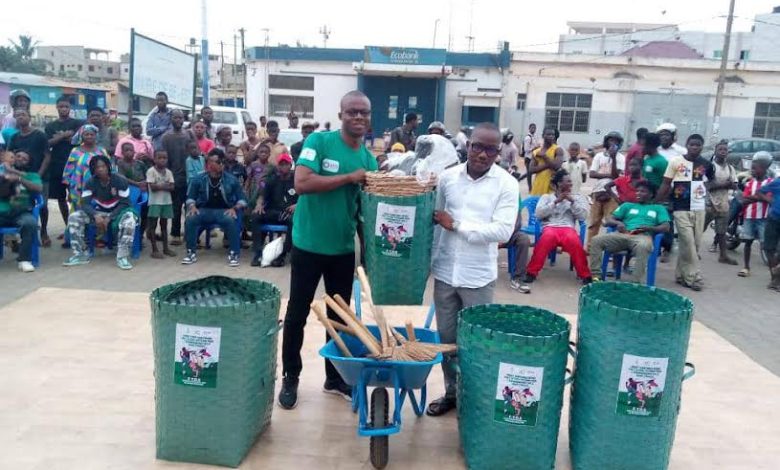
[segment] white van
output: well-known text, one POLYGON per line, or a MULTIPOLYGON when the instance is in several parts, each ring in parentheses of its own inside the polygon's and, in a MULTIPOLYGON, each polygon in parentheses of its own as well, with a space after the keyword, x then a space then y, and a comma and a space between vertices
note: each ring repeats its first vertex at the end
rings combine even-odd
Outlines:
MULTIPOLYGON (((231 127, 233 136, 231 143, 237 146, 246 139, 245 123, 252 121, 251 115, 246 109, 242 108, 215 106, 210 106, 214 115, 212 123, 212 128, 215 133, 221 125, 227 125, 231 127)), ((169 109, 181 109, 185 114, 185 119, 184 128, 189 128, 191 123, 190 114, 190 109, 184 108, 180 106, 168 104, 169 109)), ((158 109, 155 106, 146 116, 142 118, 142 123, 145 136, 146 125, 150 115, 158 109)), ((198 119, 203 106, 202 105, 196 105, 196 111, 198 119)))

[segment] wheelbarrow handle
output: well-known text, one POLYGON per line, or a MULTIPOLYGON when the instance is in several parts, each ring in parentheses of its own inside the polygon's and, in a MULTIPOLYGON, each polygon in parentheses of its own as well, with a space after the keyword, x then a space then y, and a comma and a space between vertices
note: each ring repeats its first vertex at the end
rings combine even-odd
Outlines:
POLYGON ((682 377, 682 381, 688 380, 694 376, 696 371, 694 363, 686 362, 683 368, 687 368, 688 370, 684 372, 683 376, 682 377))
POLYGON ((426 319, 424 327, 427 329, 429 329, 435 315, 435 305, 432 303, 429 309, 426 319))
MULTIPOLYGON (((570 341, 567 349, 569 354, 576 360, 577 356, 576 344, 574 341, 570 341)), ((567 367, 565 370, 569 374, 564 379, 564 385, 571 384, 574 380, 574 375, 573 370, 567 367)))
POLYGON ((282 329, 283 325, 283 324, 282 320, 279 320, 276 325, 275 325, 269 329, 269 330, 266 334, 266 336, 272 336, 276 334, 282 329))

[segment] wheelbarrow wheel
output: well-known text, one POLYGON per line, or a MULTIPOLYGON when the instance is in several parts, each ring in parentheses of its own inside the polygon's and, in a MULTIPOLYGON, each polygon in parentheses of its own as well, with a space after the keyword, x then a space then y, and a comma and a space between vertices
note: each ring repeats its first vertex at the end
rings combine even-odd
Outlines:
MULTIPOLYGON (((371 395, 370 414, 372 428, 385 428, 388 424, 389 416, 388 393, 386 389, 382 387, 378 387, 373 390, 371 395)), ((389 436, 374 436, 370 437, 370 459, 373 466, 377 469, 382 469, 386 467, 389 459, 389 436)))

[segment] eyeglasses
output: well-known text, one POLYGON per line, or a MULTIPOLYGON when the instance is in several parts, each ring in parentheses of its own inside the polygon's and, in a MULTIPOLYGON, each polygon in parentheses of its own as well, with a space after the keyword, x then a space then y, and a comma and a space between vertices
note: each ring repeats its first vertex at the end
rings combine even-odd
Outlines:
POLYGON ((480 155, 483 151, 487 156, 491 158, 496 157, 499 153, 499 147, 495 146, 488 146, 478 143, 472 143, 470 147, 470 152, 476 155, 480 155))
POLYGON ((344 112, 348 117, 353 118, 360 116, 366 118, 370 117, 371 115, 371 110, 362 110, 351 109, 344 111, 344 112))

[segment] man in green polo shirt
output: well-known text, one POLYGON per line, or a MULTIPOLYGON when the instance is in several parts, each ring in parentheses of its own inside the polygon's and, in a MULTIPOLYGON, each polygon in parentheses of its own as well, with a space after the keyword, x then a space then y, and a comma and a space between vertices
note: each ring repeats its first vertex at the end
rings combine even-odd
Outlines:
POLYGON ((641 180, 636 183, 637 202, 627 202, 620 205, 606 220, 606 226, 616 228, 616 232, 608 233, 594 237, 591 243, 589 254, 590 269, 594 274, 600 272, 603 252, 605 249, 610 252, 630 251, 636 259, 634 274, 637 282, 644 282, 647 265, 647 261, 653 249, 653 238, 658 233, 668 232, 670 219, 667 211, 662 205, 651 203, 654 196, 654 188, 648 180, 641 180))
POLYGON ((32 263, 32 249, 38 226, 38 222, 32 214, 35 197, 42 192, 42 179, 38 173, 30 170, 30 155, 23 151, 18 151, 15 156, 10 152, 0 153, 0 227, 18 227, 21 239, 18 260, 18 269, 23 272, 33 272, 35 269, 32 263))
MULTIPOLYGON (((338 293, 349 303, 355 265, 355 237, 358 206, 359 186, 365 179, 365 172, 377 170, 376 160, 363 143, 363 137, 370 126, 371 104, 366 95, 358 91, 351 91, 341 99, 339 117, 343 123, 339 131, 313 133, 306 139, 295 169, 295 189, 299 197, 294 213, 292 240, 290 297, 284 322, 282 357, 284 378, 279 396, 279 405, 286 410, 296 407, 299 377, 302 367, 301 352, 304 336, 304 326, 320 279, 324 278, 326 292, 332 296, 338 293)), ((326 376, 324 391, 351 399, 351 387, 345 384, 333 365, 325 360, 326 376)), ((332 310, 328 309, 328 317, 335 321, 340 321, 332 310)))

